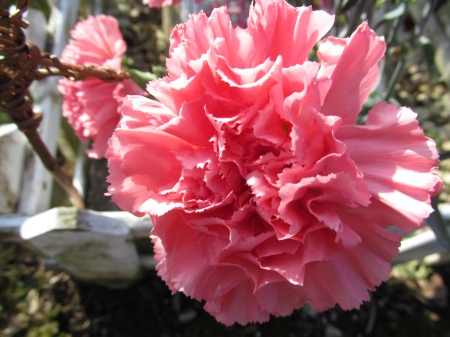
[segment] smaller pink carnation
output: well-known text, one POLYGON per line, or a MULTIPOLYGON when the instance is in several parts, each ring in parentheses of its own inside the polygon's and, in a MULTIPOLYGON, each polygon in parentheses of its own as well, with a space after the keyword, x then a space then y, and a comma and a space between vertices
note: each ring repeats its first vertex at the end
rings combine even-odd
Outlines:
MULTIPOLYGON (((74 129, 78 138, 83 141, 89 138, 93 140, 92 148, 86 152, 90 158, 102 158, 105 154, 108 140, 119 122, 120 116, 119 109, 125 96, 129 94, 146 94, 135 83, 128 79, 120 83, 110 83, 94 78, 83 81, 74 81, 64 78, 59 81, 58 89, 63 96, 63 116, 67 118, 69 123, 74 129)), ((118 21, 110 16, 101 15, 96 17, 91 16, 86 20, 79 22, 71 32, 72 39, 63 51, 61 61, 67 63, 111 68, 117 71, 121 69, 121 61, 126 49, 126 45, 118 26, 118 21)))

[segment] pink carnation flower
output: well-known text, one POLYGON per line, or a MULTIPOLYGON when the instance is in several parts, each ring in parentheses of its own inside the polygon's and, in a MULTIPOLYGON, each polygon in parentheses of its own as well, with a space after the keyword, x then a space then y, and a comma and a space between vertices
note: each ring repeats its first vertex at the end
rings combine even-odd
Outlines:
MULTIPOLYGON (((87 151, 89 157, 100 158, 105 155, 108 140, 112 134, 120 119, 119 108, 126 94, 146 94, 140 88, 129 79, 119 83, 108 83, 95 78, 82 81, 72 81, 68 79, 60 79, 58 88, 64 98, 63 107, 63 114, 74 129, 78 138, 83 141, 89 138, 93 139, 92 149, 87 151)), ((79 22, 71 32, 72 39, 63 51, 61 61, 68 63, 112 68, 117 71, 121 69, 122 57, 126 50, 126 45, 118 26, 118 21, 110 16, 101 15, 96 17, 90 16, 87 20, 79 22)))
POLYGON ((281 0, 256 0, 250 11, 247 29, 233 28, 225 8, 215 10, 209 20, 203 13, 192 15, 187 23, 176 27, 171 34, 170 57, 167 61, 168 77, 148 83, 148 89, 160 102, 128 95, 122 108, 123 117, 111 140, 108 151, 110 192, 118 206, 137 215, 150 214, 154 222, 153 237, 158 272, 172 290, 206 302, 205 309, 224 324, 268 321, 270 315, 285 316, 309 302, 315 310, 321 311, 338 304, 345 310, 359 307, 369 296, 369 292, 389 277, 391 259, 397 254, 401 236, 385 230, 390 224, 406 232, 420 227, 431 211, 430 197, 441 188, 441 180, 432 172, 438 157, 434 142, 425 136, 411 110, 380 102, 370 111, 365 125, 355 125, 360 110, 378 76, 378 63, 385 51, 385 42, 364 23, 347 39, 330 37, 322 41, 318 52, 319 62, 307 61, 311 49, 333 25, 334 17, 324 12, 305 7, 295 8, 281 0))

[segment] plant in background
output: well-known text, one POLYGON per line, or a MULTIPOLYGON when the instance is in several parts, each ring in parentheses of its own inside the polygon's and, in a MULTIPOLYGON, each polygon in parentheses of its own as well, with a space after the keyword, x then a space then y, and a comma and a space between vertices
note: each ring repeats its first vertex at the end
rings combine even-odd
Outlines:
POLYGON ((398 252, 401 237, 385 230, 391 224, 406 232, 419 227, 431 212, 430 197, 441 189, 441 181, 432 171, 438 160, 434 142, 425 136, 419 126, 414 111, 381 102, 372 108, 364 125, 354 124, 378 76, 379 62, 385 51, 385 42, 363 22, 348 39, 329 37, 323 40, 317 52, 319 62, 308 61, 309 52, 332 27, 334 18, 325 12, 304 7, 296 8, 281 0, 259 0, 251 7, 247 29, 233 28, 225 8, 215 9, 209 19, 204 13, 192 15, 189 21, 173 29, 167 67, 168 77, 148 83, 148 90, 159 102, 139 96, 127 96, 122 107, 123 118, 110 141, 108 150, 110 193, 118 206, 137 215, 150 214, 154 222, 153 238, 159 274, 171 289, 206 302, 205 309, 225 324, 268 321, 269 315, 284 316, 308 302, 319 312, 338 304, 345 310, 356 308, 369 297, 368 292, 388 278, 391 260, 398 252))

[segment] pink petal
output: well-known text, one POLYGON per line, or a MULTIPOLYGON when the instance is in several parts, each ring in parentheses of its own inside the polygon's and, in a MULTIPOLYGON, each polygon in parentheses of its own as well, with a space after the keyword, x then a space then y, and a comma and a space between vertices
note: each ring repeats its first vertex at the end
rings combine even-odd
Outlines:
POLYGON ((263 64, 256 68, 252 69, 238 70, 240 69, 231 69, 228 65, 223 63, 221 58, 217 58, 218 64, 217 74, 225 85, 222 86, 222 91, 227 90, 230 98, 241 104, 249 104, 267 97, 267 94, 274 85, 281 82, 282 70, 282 60, 279 56, 274 62, 268 59, 263 64))
POLYGON ((281 115, 285 112, 278 112, 276 106, 273 102, 272 96, 269 102, 263 109, 258 111, 258 115, 254 120, 253 130, 254 134, 257 138, 261 138, 266 140, 276 145, 280 146, 286 141, 288 141, 289 124, 281 119, 281 115))
POLYGON ((205 310, 211 314, 220 322, 226 325, 231 325, 236 322, 242 325, 246 325, 250 322, 266 322, 269 318, 269 314, 261 310, 253 295, 253 288, 251 282, 248 281, 236 287, 230 291, 224 296, 214 301, 208 301, 205 305, 205 310))
MULTIPOLYGON (((304 97, 308 91, 313 91, 310 89, 314 86, 319 68, 319 64, 315 62, 310 62, 308 61, 303 64, 298 64, 287 68, 283 68, 283 89, 284 97, 287 97, 294 93, 302 93, 304 97)), ((318 104, 314 105, 310 104, 315 108, 318 104)), ((316 93, 314 90, 314 96, 316 93)), ((298 97, 301 98, 300 94, 298 97)))
MULTIPOLYGON (((336 137, 346 144, 350 155, 364 175, 365 180, 373 198, 380 201, 373 206, 381 211, 377 216, 381 217, 385 222, 393 225, 404 231, 408 231, 419 227, 432 210, 430 203, 430 196, 436 193, 439 187, 440 180, 437 175, 430 173, 437 164, 438 155, 433 141, 426 137, 418 125, 416 114, 407 108, 397 108, 394 104, 378 103, 369 113, 368 120, 364 126, 347 126, 340 129, 336 137)), ((369 207, 368 213, 377 213, 369 207)))
POLYGON ((334 236, 332 232, 326 229, 311 231, 303 243, 295 253, 282 253, 260 258, 261 268, 269 270, 274 270, 284 277, 288 282, 299 286, 303 286, 306 272, 306 266, 310 263, 317 261, 326 261, 334 258, 337 253, 341 252, 345 249, 338 245, 334 244, 334 236))
POLYGON ((175 137, 163 132, 147 130, 138 130, 116 129, 115 134, 120 143, 123 160, 122 169, 124 173, 132 177, 135 182, 143 185, 156 192, 161 187, 170 183, 174 183, 180 178, 181 165, 171 150, 174 148, 186 146, 186 143, 175 137), (146 163, 142 166, 140 163, 146 163))
POLYGON ((147 127, 150 125, 156 128, 165 124, 177 116, 174 112, 168 109, 163 105, 157 101, 151 100, 142 96, 132 95, 128 95, 124 100, 121 107, 122 119, 120 125, 122 128, 131 129, 135 129, 141 127, 147 127))
POLYGON ((211 16, 210 24, 215 34, 216 39, 214 43, 213 52, 211 61, 215 62, 214 58, 220 56, 224 58, 232 68, 252 70, 249 66, 249 62, 253 57, 255 51, 254 40, 247 30, 239 27, 233 28, 229 17, 224 6, 214 10, 211 16))
MULTIPOLYGON (((342 118, 343 125, 354 124, 364 102, 367 98, 378 76, 378 62, 383 56, 385 51, 386 45, 383 38, 377 37, 374 32, 369 29, 367 23, 362 23, 352 35, 342 53, 331 76, 332 83, 321 109, 322 114, 333 116, 338 116, 342 118)), ((335 59, 336 55, 331 54, 328 59, 335 59)), ((327 48, 321 51, 325 54, 327 48)))
POLYGON ((89 64, 97 66, 107 66, 119 71, 121 59, 126 50, 126 45, 118 26, 118 21, 113 17, 104 15, 100 15, 96 17, 89 16, 87 20, 79 22, 70 33, 72 38, 62 54, 62 62, 81 64, 89 64))
POLYGON ((199 72, 187 80, 182 78, 172 80, 168 77, 166 77, 152 81, 147 84, 147 89, 150 94, 154 96, 164 105, 169 109, 173 111, 179 111, 184 102, 201 98, 205 94, 211 94, 214 98, 218 93, 214 77, 209 66, 204 62, 199 72))
POLYGON ((254 295, 259 306, 264 311, 277 317, 280 316, 287 316, 291 314, 294 309, 299 309, 304 305, 303 297, 298 292, 298 287, 294 285, 284 282, 278 282, 274 283, 271 283, 257 290, 254 295))
POLYGON ((186 79, 196 75, 189 63, 202 58, 202 55, 206 54, 209 48, 210 41, 214 40, 215 35, 210 23, 205 13, 201 12, 197 15, 191 15, 189 19, 185 24, 176 26, 172 32, 170 38, 171 43, 169 53, 170 57, 166 61, 169 77, 173 80, 182 77, 186 79))
POLYGON ((122 209, 134 214, 137 216, 143 216, 144 214, 138 211, 141 204, 154 195, 154 191, 148 191, 145 186, 141 186, 134 183, 131 178, 126 176, 121 170, 121 159, 109 158, 108 165, 109 176, 106 181, 111 185, 108 188, 108 193, 113 196, 111 200, 122 209))
POLYGON ((255 41, 255 57, 251 66, 262 63, 262 61, 268 58, 275 60, 280 54, 283 60, 283 66, 287 68, 294 65, 304 63, 307 59, 308 55, 312 48, 331 28, 334 21, 334 17, 322 11, 312 11, 312 7, 301 7, 297 8, 293 7, 284 1, 256 1, 255 6, 250 9, 248 28, 255 41), (286 35, 287 31, 292 33, 286 35))
POLYGON ((202 295, 209 299, 221 296, 238 284, 246 278, 245 274, 232 267, 218 267, 210 266, 207 259, 207 255, 204 254, 197 241, 197 232, 189 227, 184 221, 181 213, 177 211, 172 211, 160 217, 155 221, 152 235, 158 235, 165 252, 164 259, 160 261, 157 267, 158 272, 163 271, 159 274, 167 282, 174 285, 177 289, 182 288, 185 294, 194 298, 201 299, 202 295), (225 274, 227 285, 221 282, 214 282, 214 279, 222 278, 223 282, 225 274), (191 270, 196 270, 196 273, 192 273, 191 270), (229 272, 231 268, 234 272, 229 272))
POLYGON ((161 128, 164 131, 188 142, 194 146, 211 147, 210 141, 215 131, 210 121, 206 115, 205 108, 205 101, 201 100, 196 101, 192 101, 183 104, 180 112, 180 116, 173 119, 161 128))
POLYGON ((320 67, 319 78, 331 78, 332 75, 348 43, 348 39, 338 38, 331 36, 323 40, 322 41, 318 50, 317 53, 320 63, 320 67))
POLYGON ((363 301, 369 299, 367 289, 372 290, 383 281, 387 280, 391 268, 390 261, 398 252, 401 237, 381 229, 372 222, 356 217, 350 217, 347 212, 346 220, 362 239, 362 244, 338 254, 334 259, 322 262, 314 262, 307 266, 304 287, 301 291, 306 301, 309 301, 315 310, 320 311, 333 307, 337 303, 342 309, 347 310, 358 308, 363 301), (360 226, 362 220, 365 225, 360 226))

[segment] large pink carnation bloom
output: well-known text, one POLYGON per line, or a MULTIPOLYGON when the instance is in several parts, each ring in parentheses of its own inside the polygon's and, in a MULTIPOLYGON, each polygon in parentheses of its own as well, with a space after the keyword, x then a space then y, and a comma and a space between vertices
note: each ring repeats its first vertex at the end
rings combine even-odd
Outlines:
MULTIPOLYGON (((140 88, 129 79, 119 83, 107 83, 96 78, 92 78, 84 81, 72 81, 68 79, 60 79, 58 88, 64 98, 63 107, 63 114, 74 129, 78 138, 83 141, 89 138, 93 139, 92 149, 86 151, 91 158, 100 158, 105 155, 108 140, 112 134, 120 119, 119 108, 126 94, 146 94, 140 88)), ((118 26, 117 20, 110 16, 101 15, 96 17, 90 16, 87 20, 79 22, 71 32, 72 39, 63 51, 61 61, 68 63, 112 68, 117 71, 121 69, 122 58, 126 50, 126 45, 118 26)))
POLYGON ((322 41, 318 52, 319 62, 308 61, 309 51, 333 25, 333 17, 325 12, 293 7, 281 0, 256 0, 250 12, 247 29, 232 28, 225 8, 216 9, 209 19, 202 13, 192 16, 188 22, 175 28, 171 36, 170 57, 167 61, 168 77, 148 83, 148 90, 159 102, 136 96, 128 96, 122 108, 123 118, 112 138, 108 152, 110 192, 119 206, 138 215, 150 214, 154 220, 153 238, 159 274, 173 291, 181 291, 193 298, 206 301, 205 309, 224 324, 264 322, 272 315, 284 317, 308 301, 317 312, 338 304, 345 310, 359 307, 362 301, 370 299, 367 293, 389 277, 391 259, 397 254, 401 237, 385 230, 390 224, 406 232, 420 227, 431 211, 430 199, 441 187, 440 179, 430 171, 436 166, 438 156, 433 141, 424 136, 412 110, 381 102, 370 111, 365 125, 355 125, 360 110, 378 76, 378 63, 385 51, 385 43, 364 23, 347 39, 330 37, 322 41))

